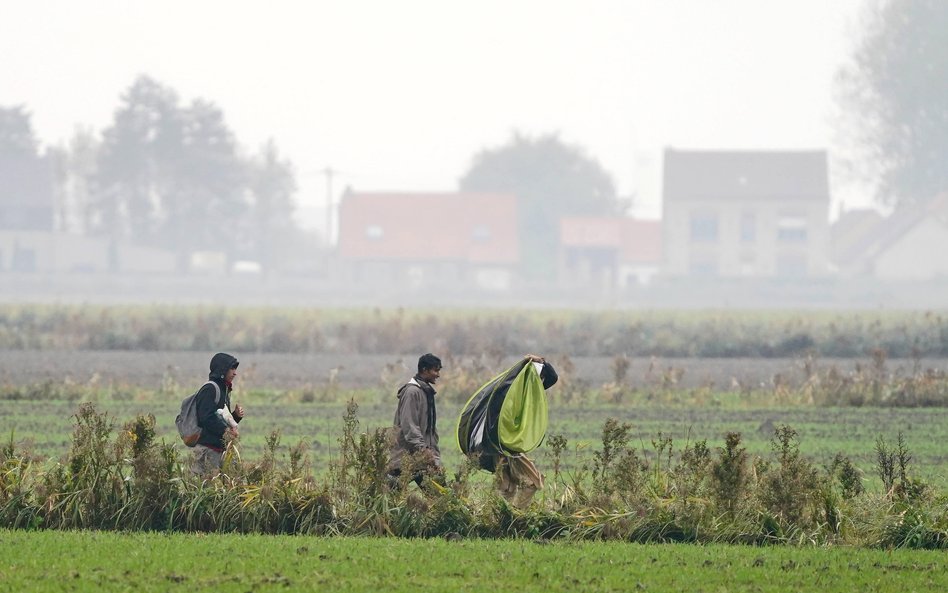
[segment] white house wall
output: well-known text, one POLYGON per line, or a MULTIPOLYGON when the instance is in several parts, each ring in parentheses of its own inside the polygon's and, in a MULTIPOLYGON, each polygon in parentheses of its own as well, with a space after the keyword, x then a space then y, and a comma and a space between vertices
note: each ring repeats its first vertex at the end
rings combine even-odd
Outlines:
MULTIPOLYGON (((14 251, 31 252, 34 266, 26 272, 42 273, 101 273, 110 271, 109 241, 105 238, 39 231, 0 231, 0 273, 13 271, 14 251)), ((175 268, 175 255, 167 251, 124 244, 117 249, 117 261, 120 271, 150 273, 173 272, 175 268)))
POLYGON ((876 277, 881 280, 927 280, 942 276, 948 276, 948 258, 944 257, 948 249, 948 226, 937 219, 929 218, 922 221, 876 257, 874 271, 876 277))
POLYGON ((12 271, 14 251, 32 251, 35 272, 62 272, 81 271, 96 272, 105 270, 107 265, 107 250, 104 241, 77 235, 60 234, 40 231, 0 231, 0 271, 12 271))
POLYGON ((692 273, 692 263, 703 261, 715 264, 717 277, 771 277, 779 274, 778 265, 779 259, 798 257, 805 261, 806 276, 824 276, 829 273, 828 251, 829 244, 828 203, 753 200, 749 201, 700 200, 696 201, 679 201, 665 205, 663 217, 664 224, 665 273, 675 276, 685 276, 692 273), (716 214, 718 222, 718 236, 716 241, 693 241, 691 237, 691 216, 703 212, 716 214), (807 240, 800 243, 778 241, 778 220, 787 215, 804 217, 806 221, 807 240), (755 239, 751 242, 744 242, 741 237, 741 219, 746 212, 755 215, 755 239))

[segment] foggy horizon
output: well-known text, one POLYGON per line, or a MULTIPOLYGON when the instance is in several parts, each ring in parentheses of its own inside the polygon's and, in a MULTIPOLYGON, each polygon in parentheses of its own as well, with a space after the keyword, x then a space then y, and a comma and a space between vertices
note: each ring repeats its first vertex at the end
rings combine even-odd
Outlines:
POLYGON ((369 2, 265 5, 255 2, 142 4, 44 2, 6 6, 0 48, 9 59, 0 74, 0 131, 10 150, 0 155, 0 301, 168 302, 189 283, 212 286, 222 281, 244 288, 246 303, 306 302, 309 294, 332 302, 473 304, 531 302, 538 306, 923 307, 945 303, 947 268, 922 254, 947 249, 944 187, 896 196, 854 147, 863 128, 851 85, 866 65, 854 56, 868 32, 869 3, 857 0, 833 3, 673 2, 480 3, 451 5, 417 0, 395 6, 369 2))

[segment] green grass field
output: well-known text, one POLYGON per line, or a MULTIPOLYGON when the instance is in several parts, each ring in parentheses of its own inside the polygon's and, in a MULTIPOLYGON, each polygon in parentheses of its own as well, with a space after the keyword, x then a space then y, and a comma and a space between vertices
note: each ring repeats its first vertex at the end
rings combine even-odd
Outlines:
POLYGON ((943 552, 866 550, 847 548, 776 547, 768 548, 715 545, 643 545, 623 543, 539 543, 523 540, 468 540, 371 538, 185 534, 0 531, 0 590, 13 592, 34 591, 133 591, 142 592, 255 591, 465 591, 499 590, 556 592, 597 591, 685 591, 692 593, 731 591, 820 591, 824 593, 944 591, 948 585, 948 571, 943 552))
MULTIPOLYGON (((632 445, 649 456, 653 453, 652 441, 660 434, 673 438, 676 452, 688 443, 706 439, 710 448, 722 446, 726 432, 740 432, 749 454, 769 456, 775 426, 787 423, 799 432, 801 452, 818 464, 828 464, 838 452, 846 455, 863 471, 870 486, 874 479, 876 438, 882 437, 891 444, 902 431, 911 452, 913 474, 939 487, 948 486, 948 458, 942 444, 948 440, 948 408, 826 408, 810 406, 774 407, 705 407, 614 404, 551 406, 549 434, 566 436, 569 444, 562 457, 563 467, 569 471, 591 460, 593 448, 599 448, 603 423, 610 417, 632 425, 632 445)), ((337 448, 346 406, 343 402, 313 403, 269 399, 266 392, 246 394, 243 399, 249 415, 243 424, 240 449, 244 459, 260 458, 269 432, 280 429, 282 451, 303 441, 315 474, 324 471, 337 448)), ((10 438, 41 457, 59 458, 68 452, 78 401, 0 401, 0 440, 8 443, 10 438)), ((170 443, 178 440, 172 424, 179 403, 153 394, 136 401, 101 400, 96 404, 99 411, 108 413, 118 427, 140 414, 156 415, 158 436, 170 443)), ((439 428, 445 461, 449 469, 458 467, 462 461, 454 436, 460 405, 446 400, 439 405, 439 428)), ((374 396, 359 408, 360 432, 390 425, 395 402, 374 396)), ((550 448, 544 444, 534 455, 541 467, 550 467, 550 448)))
MULTIPOLYGON (((558 314, 504 317, 461 312, 436 321, 410 312, 233 311, 53 308, 0 309, 0 380, 0 451, 15 451, 2 468, 0 498, 9 525, 51 526, 45 531, 0 531, 0 591, 201 591, 205 590, 478 591, 491 587, 524 591, 948 591, 946 489, 948 485, 948 406, 944 405, 946 319, 922 313, 890 316, 669 314, 661 316, 558 314), (532 510, 508 513, 490 501, 490 474, 476 472, 468 494, 444 494, 418 504, 419 495, 361 498, 358 481, 333 490, 347 400, 358 402, 359 433, 390 425, 395 403, 391 385, 404 379, 411 357, 389 354, 391 343, 427 351, 432 322, 446 353, 459 355, 445 376, 438 410, 442 448, 449 473, 464 466, 453 435, 463 399, 506 358, 528 351, 585 351, 599 360, 559 357, 562 383, 551 391, 549 435, 566 437, 559 482, 552 479, 555 456, 550 440, 532 455, 548 479, 532 510), (114 423, 105 451, 119 450, 123 423, 153 413, 157 437, 187 453, 172 427, 181 400, 192 384, 191 352, 234 346, 199 342, 194 328, 208 321, 246 352, 235 397, 248 410, 239 445, 246 469, 233 484, 224 480, 198 490, 177 472, 148 474, 113 491, 82 483, 69 458, 79 403, 91 402, 114 423), (729 432, 741 432, 747 453, 772 465, 733 519, 714 496, 709 470, 697 497, 671 487, 672 473, 656 451, 671 437, 676 460, 686 446, 705 439, 715 462, 729 432), (630 425, 629 443, 653 469, 641 473, 645 490, 627 499, 589 489, 590 499, 567 498, 573 475, 595 484, 590 468, 603 448, 602 427, 610 417, 630 425), (781 424, 797 430, 800 452, 819 471, 819 488, 807 490, 788 478, 784 483, 813 498, 797 524, 783 520, 792 505, 767 502, 769 480, 779 477, 771 440, 781 424), (210 520, 174 523, 184 532, 155 533, 172 522, 100 517, 42 511, 46 505, 86 513, 108 505, 82 506, 107 495, 111 510, 133 511, 143 502, 168 503, 149 494, 149 475, 161 476, 158 490, 210 520), (884 492, 878 473, 877 438, 893 445, 900 433, 910 451, 910 478, 932 486, 919 497, 884 492), (316 482, 287 478, 278 470, 255 482, 253 466, 266 456, 266 438, 277 429, 282 437, 276 461, 286 468, 291 448, 301 441, 316 482), (332 515, 301 526, 296 533, 336 533, 334 537, 227 534, 230 525, 243 532, 280 531, 271 517, 325 499, 332 515), (823 469, 840 452, 853 461, 868 491, 852 500, 839 499, 840 483, 823 469), (650 361, 652 352, 728 355, 789 350, 782 367, 748 359, 696 359, 680 370, 676 361, 650 361), (819 353, 855 353, 862 361, 814 360, 793 350, 805 337, 819 353), (911 354, 913 345, 936 358, 930 363, 871 354, 873 348, 911 354), (452 534, 428 539, 350 536, 363 533, 452 534), (136 524, 140 532, 59 530, 56 525, 127 529, 136 524), (672 541, 692 531, 697 544, 641 544, 630 541, 672 541), (641 353, 623 380, 615 368, 635 352, 641 353), (567 528, 543 541, 518 538, 547 536, 547 524, 567 528), (780 542, 773 546, 727 546, 724 542, 780 542), (45 521, 18 521, 19 513, 45 521), (879 548, 943 548, 937 551, 879 548)), ((115 455, 127 477, 133 460, 115 455)))

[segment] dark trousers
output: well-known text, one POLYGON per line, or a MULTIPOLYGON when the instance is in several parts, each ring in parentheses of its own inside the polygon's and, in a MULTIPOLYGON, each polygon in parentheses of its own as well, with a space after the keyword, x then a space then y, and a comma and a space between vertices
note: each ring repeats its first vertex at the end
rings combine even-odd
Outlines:
MULTIPOLYGON (((424 482, 427 476, 430 480, 443 486, 445 481, 443 470, 437 471, 423 471, 414 472, 410 479, 415 482, 419 488, 427 493, 430 492, 430 487, 424 482)), ((402 472, 400 468, 391 468, 387 474, 387 481, 391 490, 398 491, 401 489, 402 481, 402 472)))

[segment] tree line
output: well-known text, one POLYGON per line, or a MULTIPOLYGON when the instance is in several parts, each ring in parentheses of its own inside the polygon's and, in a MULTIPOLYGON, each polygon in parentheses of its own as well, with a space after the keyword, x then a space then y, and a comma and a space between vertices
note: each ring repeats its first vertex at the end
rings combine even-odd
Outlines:
POLYGON ((224 251, 231 259, 254 259, 266 268, 277 261, 282 250, 289 248, 300 232, 293 220, 296 179, 292 163, 280 153, 274 141, 267 142, 254 154, 246 154, 226 121, 222 109, 200 97, 185 105, 174 90, 147 76, 139 76, 124 93, 108 127, 99 133, 81 128, 65 146, 49 147, 42 153, 26 109, 22 106, 0 108, 0 206, 15 204, 18 208, 0 208, 8 214, 0 219, 0 226, 13 229, 60 230, 104 237, 115 244, 126 243, 170 250, 177 254, 178 269, 186 270, 192 251, 224 251))
MULTIPOLYGON (((147 76, 138 77, 122 96, 109 126, 100 132, 80 129, 68 144, 41 150, 24 107, 0 107, 0 228, 61 229, 106 237, 114 243, 125 242, 174 250, 180 268, 186 268, 191 253, 200 250, 226 251, 232 259, 255 259, 268 270, 303 237, 292 220, 297 186, 293 165, 270 140, 254 154, 245 154, 219 107, 201 98, 184 104, 174 90, 147 76)), ((945 29, 948 25, 948 3, 937 0, 882 0, 867 4, 851 62, 839 69, 838 86, 843 114, 837 126, 849 145, 845 160, 862 180, 875 184, 879 203, 919 207, 948 189, 948 101, 948 68, 945 29)), ((564 143, 555 133, 532 137, 514 132, 506 143, 477 152, 459 182, 459 190, 513 193, 518 199, 524 271, 527 276, 548 277, 558 239, 558 218, 571 215, 606 216, 621 214, 631 199, 618 196, 612 175, 581 147, 564 143)))
MULTIPOLYGON (((254 155, 245 155, 219 107, 201 98, 184 105, 174 90, 147 76, 140 76, 122 96, 110 125, 99 133, 81 128, 66 146, 49 147, 42 153, 27 111, 22 106, 0 109, 0 228, 68 231, 103 237, 115 243, 130 243, 175 251, 180 272, 188 269, 191 253, 202 250, 226 252, 230 258, 258 260, 265 269, 273 269, 283 253, 305 239, 293 219, 296 179, 292 163, 281 155, 272 139, 254 155), (12 202, 19 216, 3 216, 12 202)), ((478 152, 458 184, 461 191, 511 193, 517 196, 521 212, 532 213, 521 218, 525 269, 540 276, 549 271, 550 254, 558 239, 558 217, 565 215, 618 215, 625 205, 617 196, 612 176, 581 147, 564 143, 555 133, 531 137, 514 131, 507 143, 478 152)))

